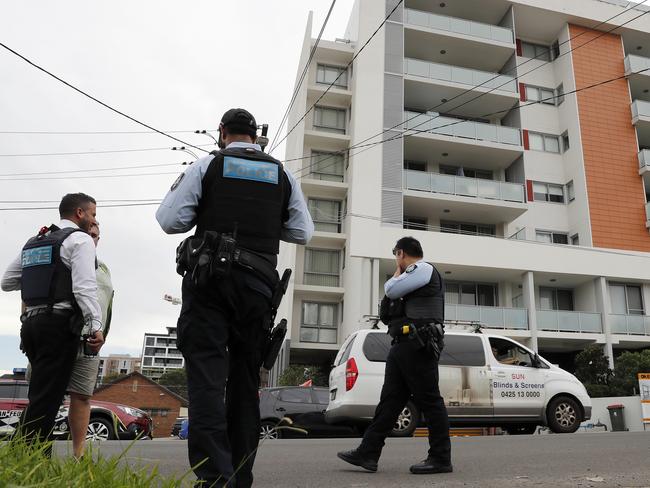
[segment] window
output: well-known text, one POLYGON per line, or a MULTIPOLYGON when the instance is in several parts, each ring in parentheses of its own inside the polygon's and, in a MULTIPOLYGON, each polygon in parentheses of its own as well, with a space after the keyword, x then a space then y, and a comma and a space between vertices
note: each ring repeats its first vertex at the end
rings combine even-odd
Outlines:
POLYGON ((403 229, 416 230, 427 230, 427 219, 425 218, 414 217, 410 217, 404 216, 403 229))
POLYGON ((446 166, 440 165, 440 173, 443 174, 458 176, 472 178, 491 180, 493 179, 493 172, 491 171, 475 169, 460 167, 446 166))
POLYGON ((327 286, 339 286, 339 269, 340 251, 336 250, 327 250, 305 249, 305 261, 304 282, 306 285, 327 286))
POLYGON ((566 233, 548 231, 544 231, 536 230, 536 239, 538 242, 542 242, 556 244, 568 244, 568 234, 566 233))
POLYGON ((525 57, 542 61, 546 61, 548 62, 554 60, 554 51, 547 46, 532 43, 523 41, 521 43, 521 48, 522 56, 525 57))
POLYGON ((145 356, 151 356, 155 355, 155 348, 151 347, 145 347, 145 353, 144 351, 145 356))
POLYGON ((485 366, 485 356, 483 344, 480 337, 465 336, 457 335, 449 335, 444 338, 445 345, 441 354, 439 362, 440 365, 455 366, 485 366))
POLYGON ((327 406, 329 403, 329 397, 330 397, 328 389, 315 389, 311 391, 313 391, 315 398, 317 404, 327 406))
POLYGON ((552 184, 548 183, 534 182, 533 185, 534 201, 544 201, 556 203, 564 203, 564 190, 562 185, 552 184))
POLYGON ((496 360, 503 365, 530 367, 534 367, 534 361, 531 353, 514 343, 505 339, 492 337, 489 339, 492 353, 496 360))
POLYGON ((15 397, 15 384, 11 383, 12 384, 0 384, 0 398, 9 399, 14 399, 15 397))
POLYGON ((441 221, 440 225, 442 233, 454 233, 467 235, 484 236, 496 236, 496 226, 488 224, 481 224, 445 221, 441 221))
POLYGON ((619 284, 610 283, 609 286, 612 313, 616 314, 633 315, 645 315, 641 287, 637 285, 619 284))
POLYGON ((445 303, 452 304, 457 304, 475 306, 496 306, 497 302, 497 284, 491 284, 471 283, 463 282, 445 282, 445 303))
POLYGON ((146 345, 149 346, 153 346, 154 344, 155 338, 153 337, 147 337, 146 340, 146 345))
POLYGON ((124 368, 121 368, 119 374, 123 374, 124 375, 128 374, 128 370, 124 368))
POLYGON ((526 91, 526 99, 530 101, 536 101, 543 104, 556 105, 555 91, 552 89, 532 86, 526 85, 525 89, 526 91))
POLYGON ((334 86, 347 88, 348 84, 346 68, 328 65, 318 64, 317 67, 317 73, 316 82, 322 84, 333 84, 334 86))
POLYGON ((311 403, 311 396, 310 389, 306 388, 287 388, 289 389, 280 390, 279 400, 284 402, 293 403, 311 403))
POLYGON ((427 168, 427 163, 425 162, 417 161, 405 160, 404 166, 405 165, 405 170, 412 170, 417 171, 426 172, 427 168))
POLYGON ((321 107, 317 106, 314 110, 314 127, 320 130, 345 134, 346 130, 346 110, 333 108, 321 107))
POLYGON ((559 41, 556 40, 551 46, 551 55, 553 60, 558 58, 560 55, 560 48, 559 41))
POLYGON ((573 234, 570 239, 571 245, 577 246, 581 245, 579 243, 579 235, 577 234, 573 234))
POLYGON ((302 302, 302 323, 300 333, 300 342, 324 343, 335 344, 337 340, 338 308, 338 304, 328 303, 302 302))
POLYGON ((351 338, 351 339, 346 346, 346 347, 337 364, 337 366, 342 364, 346 362, 348 359, 350 355, 351 350, 355 340, 356 336, 355 336, 351 338))
POLYGON ((372 362, 385 362, 391 345, 391 337, 384 333, 371 333, 366 336, 363 346, 363 353, 368 360, 372 362))
POLYGON ((539 310, 557 310, 570 311, 574 310, 573 292, 572 290, 544 287, 540 287, 539 294, 540 292, 540 301, 539 310))
POLYGON ((150 357, 145 357, 144 360, 144 365, 147 366, 151 366, 152 364, 152 358, 150 357))
POLYGON ((308 199, 308 208, 314 222, 315 230, 318 231, 339 233, 341 230, 340 222, 341 210, 341 201, 313 199, 308 199))
POLYGON ((575 200, 575 190, 573 181, 569 181, 567 184, 567 193, 568 201, 571 202, 575 200))
POLYGON ((562 151, 563 153, 569 150, 570 146, 568 131, 565 131, 561 136, 562 147, 562 151))
POLYGON ((315 179, 326 181, 343 182, 344 180, 344 164, 345 157, 343 154, 335 152, 312 151, 309 177, 315 179))
POLYGON ((547 152, 559 154, 561 153, 561 144, 559 136, 539 133, 528 131, 529 145, 529 149, 531 150, 547 152))
POLYGON ((557 100, 556 98, 557 104, 558 106, 562 104, 563 103, 565 98, 564 93, 564 89, 563 84, 560 84, 556 89, 556 94, 557 100))

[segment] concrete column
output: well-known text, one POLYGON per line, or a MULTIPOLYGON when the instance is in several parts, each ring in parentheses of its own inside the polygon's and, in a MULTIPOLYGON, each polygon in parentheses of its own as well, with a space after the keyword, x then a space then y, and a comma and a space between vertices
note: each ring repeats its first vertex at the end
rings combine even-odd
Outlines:
POLYGON ((535 291, 534 276, 533 272, 529 271, 522 275, 522 290, 524 305, 528 312, 529 329, 531 333, 530 348, 536 352, 538 352, 538 333, 536 317, 536 310, 535 291))
POLYGON ((379 271, 380 267, 380 259, 375 258, 370 261, 372 261, 372 265, 371 270, 372 270, 371 279, 371 301, 370 314, 379 314, 379 300, 381 299, 380 290, 380 275, 379 271))
POLYGON ((610 307, 607 281, 605 277, 599 277, 595 279, 596 304, 597 310, 601 315, 603 328, 605 338, 604 353, 608 358, 610 370, 614 368, 613 355, 613 341, 611 329, 611 322, 609 316, 610 307))

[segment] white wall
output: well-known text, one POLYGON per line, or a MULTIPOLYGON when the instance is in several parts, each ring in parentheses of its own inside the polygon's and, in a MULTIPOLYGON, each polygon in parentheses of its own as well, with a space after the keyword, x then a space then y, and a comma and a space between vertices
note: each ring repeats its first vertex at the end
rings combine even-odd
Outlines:
POLYGON ((607 405, 622 404, 625 406, 623 413, 626 427, 629 431, 643 431, 641 401, 639 396, 631 397, 616 397, 592 398, 592 412, 591 419, 581 425, 590 424, 595 424, 599 421, 607 426, 608 431, 612 430, 609 411, 607 409, 607 405))

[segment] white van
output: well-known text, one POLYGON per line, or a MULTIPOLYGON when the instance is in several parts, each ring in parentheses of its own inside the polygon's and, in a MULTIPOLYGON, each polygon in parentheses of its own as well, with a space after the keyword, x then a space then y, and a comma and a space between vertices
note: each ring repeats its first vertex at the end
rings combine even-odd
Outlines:
MULTIPOLYGON (((445 333, 445 346, 439 362, 440 391, 446 403, 451 426, 499 426, 513 434, 533 433, 537 425, 545 425, 556 433, 571 433, 577 430, 581 422, 591 417, 592 404, 585 388, 575 376, 548 362, 522 345, 506 337, 483 333, 460 332, 452 330, 445 333)), ((330 401, 325 415, 328 422, 350 424, 361 427, 372 419, 379 400, 384 377, 386 357, 391 346, 391 339, 384 329, 359 330, 349 336, 340 349, 329 377, 330 401)), ((398 436, 410 436, 420 420, 420 414, 414 404, 408 401, 392 434, 398 436)))

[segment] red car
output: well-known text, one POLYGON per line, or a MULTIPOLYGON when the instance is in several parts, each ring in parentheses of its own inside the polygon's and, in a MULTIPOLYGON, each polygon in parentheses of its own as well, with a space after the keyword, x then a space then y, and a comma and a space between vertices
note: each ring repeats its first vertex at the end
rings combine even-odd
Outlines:
MULTIPOLYGON (((86 439, 93 440, 133 439, 140 434, 141 438, 153 438, 153 425, 151 417, 145 412, 136 408, 115 403, 91 400, 91 415, 86 439)), ((28 382, 23 380, 0 380, 0 436, 9 435, 13 433, 23 411, 28 406, 28 382)), ((66 438, 69 436, 68 414, 69 402, 65 400, 60 408, 55 422, 54 437, 66 438)))

